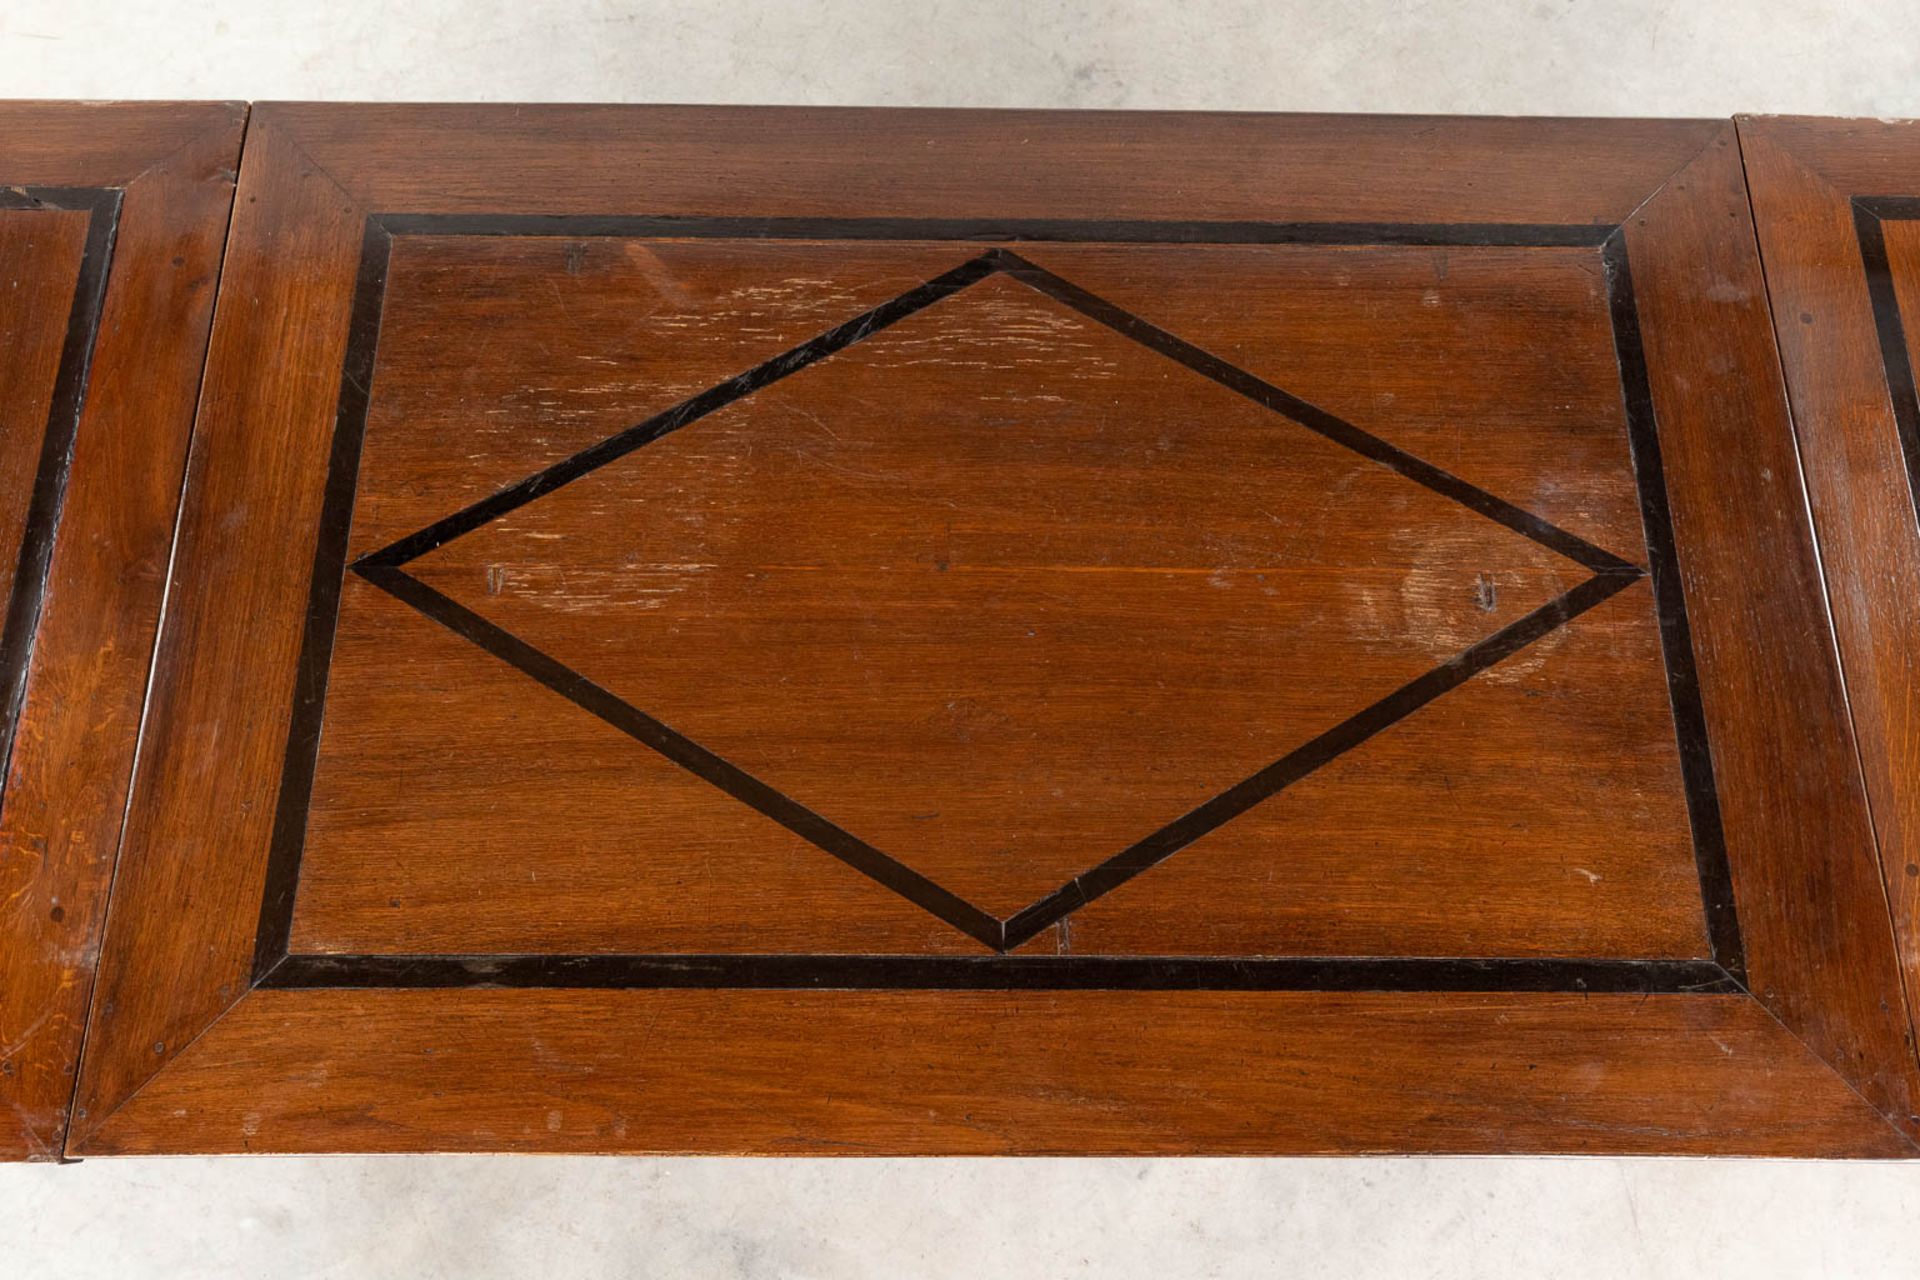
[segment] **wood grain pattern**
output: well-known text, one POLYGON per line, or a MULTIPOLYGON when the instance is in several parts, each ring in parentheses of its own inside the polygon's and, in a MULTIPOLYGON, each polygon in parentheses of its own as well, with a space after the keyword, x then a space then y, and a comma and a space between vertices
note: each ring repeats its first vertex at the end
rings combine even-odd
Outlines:
POLYGON ((325 421, 338 390, 337 381, 304 376, 292 361, 250 359, 242 345, 269 338, 272 350, 305 352, 337 369, 345 334, 343 323, 358 246, 357 227, 333 183, 301 165, 257 114, 249 128, 247 165, 256 168, 289 160, 289 179, 323 196, 312 208, 265 201, 243 179, 235 203, 224 277, 229 282, 215 320, 188 470, 205 477, 183 497, 170 579, 193 587, 170 596, 146 714, 148 722, 114 889, 116 919, 129 922, 106 933, 90 1025, 97 1047, 87 1055, 75 1100, 76 1120, 96 1122, 245 990, 260 889, 258 866, 234 865, 239 854, 265 845, 272 819, 273 783, 255 772, 283 740, 289 683, 267 673, 289 670, 297 651, 298 597, 311 564, 310 540, 295 532, 317 519, 317 491, 303 503, 250 501, 254 488, 275 489, 274 473, 313 476, 323 472, 319 424, 303 437, 299 407, 325 421), (215 627, 220 602, 248 600, 254 623, 243 631, 215 627), (155 937, 140 922, 165 919, 173 924, 155 937), (281 548, 278 558, 239 553, 281 548), (252 465, 240 468, 224 459, 237 454, 252 465))
POLYGON ((1008 916, 1579 582, 1582 567, 1002 278, 981 285, 421 558, 415 575, 994 915, 1008 916))
POLYGON ((1920 195, 1920 135, 1912 127, 1860 121, 1742 118, 1740 128, 1780 344, 1824 567, 1826 584, 1878 843, 1885 907, 1890 907, 1907 989, 1920 977, 1920 800, 1920 737, 1913 729, 1914 672, 1920 669, 1920 614, 1911 585, 1920 578, 1920 524, 1916 523, 1913 476, 1902 443, 1898 406, 1903 397, 1888 354, 1902 346, 1876 313, 1910 321, 1920 269, 1911 223, 1865 212, 1857 200, 1920 195), (1879 280, 1887 295, 1877 300, 1863 242, 1868 228, 1884 242, 1889 272, 1879 280))
MULTIPOLYGON (((971 290, 421 561, 418 574, 989 908, 1008 914, 1294 745, 1256 727, 1319 729, 1577 583, 1579 567, 1002 277, 971 290), (1148 731, 1161 743, 1149 773, 1119 762, 1148 731), (909 428, 872 410, 882 399, 923 406, 909 428), (1185 527, 1162 518, 1203 497, 1209 514, 1185 527), (760 655, 748 664, 712 659, 731 642, 760 655)), ((396 664, 391 602, 349 583, 294 927, 301 950, 787 950, 965 950, 767 823, 592 725, 512 706, 528 692, 446 641, 396 664), (482 720, 430 714, 458 683, 482 720), (524 741, 535 715, 543 735, 567 726, 567 749, 524 741), (779 886, 745 907, 736 883, 779 886), (513 759, 454 773, 447 758, 513 759), (562 806, 575 816, 564 830, 539 816, 562 806)), ((349 555, 365 554, 950 267, 967 252, 940 245, 424 235, 394 242, 349 555)), ((1113 292, 1382 431, 1617 546, 1640 538, 1603 289, 1589 250, 1381 248, 1340 252, 1291 246, 1128 249, 1050 245, 1027 254, 1113 292), (1204 305, 1230 283, 1248 299, 1248 321, 1204 305)), ((1173 953, 1233 952, 1697 955, 1705 942, 1652 620, 1618 613, 1610 645, 1635 645, 1638 697, 1595 739, 1581 717, 1450 722, 1497 762, 1520 731, 1596 792, 1576 803, 1529 788, 1484 807, 1505 836, 1460 821, 1445 777, 1434 786, 1429 831, 1478 842, 1478 853, 1390 871, 1351 859, 1347 821, 1232 844, 1208 836, 1200 892, 1134 894, 1127 924, 1173 953), (1628 757, 1644 770, 1595 774, 1593 755, 1628 757), (1285 848, 1277 871, 1245 867, 1285 848), (1591 909, 1616 893, 1632 910, 1591 909)), ((1380 783, 1401 788, 1448 740, 1426 736, 1380 783)), ((1558 633, 1487 679, 1518 679, 1562 643, 1558 633)), ((1558 702, 1557 663, 1536 695, 1558 702)))
POLYGON ((255 111, 175 554, 176 566, 70 1152, 262 1150, 1116 1151, 1529 1150, 1911 1153, 1899 970, 1825 618, 1731 128, 1725 124, 583 108, 277 107, 255 111))
POLYGON ((459 105, 265 104, 256 107, 295 133, 307 165, 334 176, 371 209, 676 216, 1063 217, 1492 223, 1615 224, 1726 127, 1723 121, 1531 119, 1292 115, 1282 125, 1262 114, 829 108, 769 112, 755 107, 651 107, 640 130, 631 107, 583 105, 508 108, 487 112, 478 133, 473 109, 459 105), (600 176, 584 182, 577 159, 589 151, 601 157, 600 176), (606 199, 614 186, 626 192, 619 205, 606 199))
POLYGON ((1676 536, 1689 599, 1701 602, 1695 627, 1706 711, 1714 725, 1715 769, 1724 786, 1726 829, 1754 993, 1883 1111, 1911 1128, 1920 1096, 1906 1034, 1898 960, 1887 928, 1870 821, 1820 583, 1820 569, 1766 314, 1766 299, 1735 139, 1730 129, 1627 225, 1627 245, 1637 273, 1651 375, 1662 414, 1664 455, 1674 493, 1676 536), (1710 353, 1695 345, 1702 333, 1716 335, 1710 353))
POLYGON ((350 582, 335 651, 341 675, 329 692, 329 721, 293 929, 294 949, 304 952, 770 951, 971 954, 980 944, 593 717, 368 583, 350 582), (553 814, 571 815, 556 833, 553 814))
MULTIPOLYGON (((149 666, 245 113, 235 104, 0 104, 0 184, 25 188, 85 188, 118 192, 112 256, 66 468, 0 813, 0 1155, 54 1158, 63 1152, 86 1012, 133 763, 149 666)), ((20 436, 10 416, 0 432, 8 442, 41 434, 24 430, 36 408, 43 427, 48 410, 15 360, 38 360, 40 345, 7 337, 0 414, 23 413, 20 436)), ((71 299, 77 259, 70 244, 55 248, 40 232, 20 271, 53 270, 71 299)), ((53 238, 86 235, 85 215, 63 215, 53 238)), ((39 215, 0 209, 0 241, 13 245, 15 220, 39 215)), ((8 306, 2 327, 44 314, 8 306)), ((68 304, 61 301, 56 345, 67 339, 68 304)))
POLYGON ((0 216, 0 285, 8 290, 9 305, 0 321, 0 342, 8 354, 0 369, 0 484, 0 602, 11 599, 63 347, 85 245, 88 216, 83 210, 7 209, 0 216))
POLYGON ((805 1154, 1095 1154, 1455 1152, 1680 1153, 1910 1157, 1913 1148, 1749 998, 1143 993, 471 992, 455 1006, 433 992, 257 992, 206 1034, 95 1135, 90 1151, 325 1151, 342 1149, 805 1154))
POLYGON ((1395 726, 1155 870, 1070 918, 1075 949, 1155 954, 1496 955, 1708 956, 1699 882, 1678 777, 1649 589, 1644 583, 1604 604, 1528 651, 1395 726), (1172 916, 1154 903, 1209 902, 1205 915, 1172 916), (1511 768, 1515 758, 1533 762, 1525 772, 1511 768))

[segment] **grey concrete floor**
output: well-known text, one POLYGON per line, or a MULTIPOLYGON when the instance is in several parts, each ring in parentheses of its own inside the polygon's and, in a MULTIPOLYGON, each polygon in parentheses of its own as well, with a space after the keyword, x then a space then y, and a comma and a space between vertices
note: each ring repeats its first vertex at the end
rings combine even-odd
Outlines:
MULTIPOLYGON (((1920 1167, 1687 1160, 1011 1161, 767 1161, 436 1158, 91 1161, 75 1167, 0 1167, 0 1277, 196 1276, 481 1277, 1234 1276, 1910 1276, 1914 1231, 1920 1216, 1920 1167)), ((913 3, 849 0, 680 4, 631 0, 329 0, 5 0, 0 5, 0 96, 672 101, 1599 114, 1727 114, 1741 110, 1920 116, 1920 17, 1910 0, 1346 0, 913 3)))

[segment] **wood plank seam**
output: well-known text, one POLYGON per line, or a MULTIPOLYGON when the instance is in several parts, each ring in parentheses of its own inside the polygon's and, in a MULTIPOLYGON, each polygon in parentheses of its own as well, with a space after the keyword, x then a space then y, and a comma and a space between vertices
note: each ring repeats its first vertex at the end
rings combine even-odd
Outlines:
MULTIPOLYGON (((120 871, 120 854, 134 802, 133 778, 139 774, 141 750, 146 735, 153 685, 157 675, 169 598, 172 593, 180 523, 185 494, 191 479, 191 468, 183 463, 174 503, 173 533, 168 540, 168 557, 164 572, 162 596, 148 653, 133 754, 129 763, 114 856, 108 875, 101 931, 103 936, 112 921, 113 888, 120 871)), ((213 284, 217 309, 237 195, 238 170, 251 121, 249 107, 240 106, 240 146, 231 166, 221 172, 229 183, 229 197, 213 284)), ((87 1118, 77 1103, 83 1073, 76 1068, 67 1108, 69 1119, 60 1159, 67 1162, 78 1126, 73 1122, 87 1118)), ((94 1003, 98 987, 97 967, 88 984, 78 1060, 83 1065, 94 1024, 94 1003)), ((129 185, 139 182, 159 171, 190 148, 203 144, 219 125, 205 135, 189 140, 143 171, 129 185)), ((211 354, 210 343, 203 344, 194 400, 196 413, 204 391, 211 354)), ((188 429, 185 456, 192 457, 194 429, 188 429)))
MULTIPOLYGON (((91 1112, 79 1105, 80 1091, 86 1079, 85 1059, 75 1074, 65 1155, 72 1157, 83 1150, 86 1139, 128 1104, 189 1045, 199 1040, 252 991, 252 982, 235 987, 226 1002, 187 1036, 177 1038, 137 1082, 109 1107, 91 1112)), ((270 113, 259 112, 259 103, 247 103, 242 113, 243 145, 233 161, 234 176, 219 263, 219 280, 227 279, 233 254, 241 250, 232 236, 240 213, 240 199, 250 160, 260 150, 259 138, 269 125, 270 113)), ((192 487, 205 388, 214 355, 213 337, 221 331, 221 314, 227 307, 242 305, 218 289, 202 360, 200 384, 175 516, 174 537, 170 546, 167 584, 171 589, 181 526, 185 516, 185 496, 192 487)), ((350 204, 356 197, 335 175, 316 162, 291 129, 273 128, 275 143, 293 150, 304 165, 303 176, 318 176, 350 204)), ((149 663, 149 696, 143 700, 139 741, 145 743, 151 699, 151 687, 164 651, 163 634, 169 615, 162 610, 149 663)), ((122 845, 138 797, 130 784, 122 817, 122 845)), ((99 986, 97 969, 88 1002, 88 1030, 93 1029, 99 986)), ((119 860, 116 855, 115 876, 118 880, 119 860)))

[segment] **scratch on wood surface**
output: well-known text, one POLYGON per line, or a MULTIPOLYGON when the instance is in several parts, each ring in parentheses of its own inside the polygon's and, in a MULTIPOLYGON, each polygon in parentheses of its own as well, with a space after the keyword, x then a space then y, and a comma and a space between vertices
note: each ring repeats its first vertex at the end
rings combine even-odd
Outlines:
POLYGON ((41 1128, 43 1124, 50 1130, 58 1129, 58 1116, 36 1116, 16 1101, 7 1099, 8 1108, 14 1115, 19 1131, 29 1147, 29 1159, 40 1160, 54 1159, 54 1153, 41 1136, 41 1128))
POLYGON ((7 1062, 20 1052, 33 1037, 53 1016, 53 1009, 49 1006, 36 1019, 20 1031, 6 1045, 0 1045, 0 1063, 7 1062))
POLYGON ((511 596, 547 609, 570 614, 592 614, 608 609, 657 609, 690 586, 693 581, 718 566, 699 562, 652 562, 623 565, 569 566, 536 563, 492 564, 486 570, 487 595, 511 596))

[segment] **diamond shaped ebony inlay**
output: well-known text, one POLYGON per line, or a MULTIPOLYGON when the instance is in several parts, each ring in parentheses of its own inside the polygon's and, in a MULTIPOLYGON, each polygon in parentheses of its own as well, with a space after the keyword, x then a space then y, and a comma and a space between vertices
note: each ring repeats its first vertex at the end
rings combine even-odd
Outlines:
POLYGON ((1003 249, 996 249, 353 563, 359 574, 717 787, 991 947, 1010 949, 1637 580, 1639 567, 1440 469, 1003 249))

